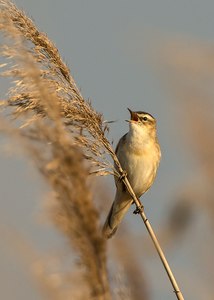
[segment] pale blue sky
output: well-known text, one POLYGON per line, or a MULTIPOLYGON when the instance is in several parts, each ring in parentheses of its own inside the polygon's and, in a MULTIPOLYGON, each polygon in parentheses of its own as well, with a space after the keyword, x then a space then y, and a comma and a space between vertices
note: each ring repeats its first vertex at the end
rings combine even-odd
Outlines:
MULTIPOLYGON (((150 51, 158 56, 158 49, 151 49, 151 43, 157 35, 159 43, 162 38, 179 36, 191 39, 213 41, 214 37, 214 5, 213 1, 189 1, 183 0, 177 1, 165 0, 161 1, 113 0, 104 1, 92 0, 35 0, 16 0, 15 3, 26 11, 28 15, 34 19, 40 30, 44 31, 54 42, 58 48, 63 58, 71 68, 71 72, 85 97, 91 99, 94 107, 103 114, 107 120, 119 120, 111 125, 110 138, 116 141, 127 131, 128 127, 124 121, 128 116, 127 106, 132 109, 148 111, 157 118, 159 138, 162 150, 163 156, 157 180, 151 191, 146 195, 144 204, 154 225, 160 227, 164 220, 164 211, 170 204, 171 196, 194 172, 194 159, 190 150, 184 149, 182 137, 177 133, 179 116, 177 112, 175 102, 158 72, 152 64, 150 51)), ((32 167, 21 158, 7 158, 0 156, 0 188, 1 192, 0 213, 1 222, 6 225, 17 229, 33 243, 39 245, 41 250, 54 248, 57 239, 56 235, 46 226, 35 224, 37 214, 41 209, 42 197, 46 188, 32 167)), ((13 276, 17 285, 24 285, 23 289, 19 287, 10 290, 6 283, 7 279, 1 280, 0 289, 7 293, 9 299, 31 299, 40 299, 30 280, 25 286, 26 275, 18 265, 20 274, 18 278, 16 271, 11 275, 11 271, 14 261, 12 252, 7 256, 8 247, 5 243, 0 257, 5 257, 4 261, 0 260, 0 269, 5 268, 8 276, 13 276)), ((162 300, 175 299, 170 289, 168 294, 161 293, 161 287, 155 288, 155 282, 161 278, 162 285, 168 285, 167 280, 159 261, 150 261, 147 266, 151 281, 152 299, 162 300)), ((176 269, 186 258, 187 252, 184 244, 180 251, 176 249, 175 253, 170 253, 170 260, 176 269)), ((193 294, 189 294, 188 300, 200 300, 193 294)), ((179 278, 180 286, 185 286, 184 278, 179 278)), ((138 228, 139 224, 136 220, 132 221, 134 228, 138 228)), ((112 196, 115 189, 111 180, 112 187, 112 196)))

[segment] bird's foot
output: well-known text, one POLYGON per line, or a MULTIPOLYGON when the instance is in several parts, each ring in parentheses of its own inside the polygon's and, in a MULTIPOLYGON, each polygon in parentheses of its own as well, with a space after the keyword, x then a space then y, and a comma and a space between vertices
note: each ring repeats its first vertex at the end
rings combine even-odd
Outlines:
POLYGON ((126 176, 127 178, 127 172, 123 170, 123 171, 119 178, 119 181, 122 181, 126 176))
POLYGON ((144 207, 145 206, 141 205, 139 206, 134 210, 133 214, 139 214, 143 212, 144 211, 144 207))

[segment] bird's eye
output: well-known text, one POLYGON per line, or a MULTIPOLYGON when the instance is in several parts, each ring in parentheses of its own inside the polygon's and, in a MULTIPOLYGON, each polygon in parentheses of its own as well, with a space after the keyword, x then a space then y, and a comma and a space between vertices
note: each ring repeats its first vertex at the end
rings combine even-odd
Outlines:
POLYGON ((146 121, 149 119, 147 117, 143 117, 143 120, 146 121))

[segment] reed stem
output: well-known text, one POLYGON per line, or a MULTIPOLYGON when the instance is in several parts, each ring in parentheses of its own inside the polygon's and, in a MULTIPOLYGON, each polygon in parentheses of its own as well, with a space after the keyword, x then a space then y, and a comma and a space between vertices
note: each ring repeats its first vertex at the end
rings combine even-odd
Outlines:
MULTIPOLYGON (((178 300, 184 300, 184 298, 180 289, 167 260, 158 240, 154 231, 147 217, 146 216, 143 206, 141 202, 136 196, 128 180, 126 174, 122 179, 128 191, 135 203, 137 209, 140 215, 143 220, 147 230, 151 238, 160 258, 165 269, 169 279, 173 287, 173 290, 178 300)), ((114 154, 113 158, 121 175, 125 173, 124 172, 121 166, 119 161, 116 156, 114 154)))

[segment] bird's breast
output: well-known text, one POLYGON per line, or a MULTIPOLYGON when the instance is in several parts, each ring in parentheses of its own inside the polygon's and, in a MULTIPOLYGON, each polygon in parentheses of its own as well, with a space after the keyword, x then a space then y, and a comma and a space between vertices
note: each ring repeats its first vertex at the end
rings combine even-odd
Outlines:
POLYGON ((128 179, 135 193, 139 197, 149 189, 152 184, 154 180, 159 162, 159 156, 158 150, 155 144, 147 145, 147 147, 142 147, 134 146, 129 144, 124 146, 118 157, 122 167, 127 173, 128 179))

